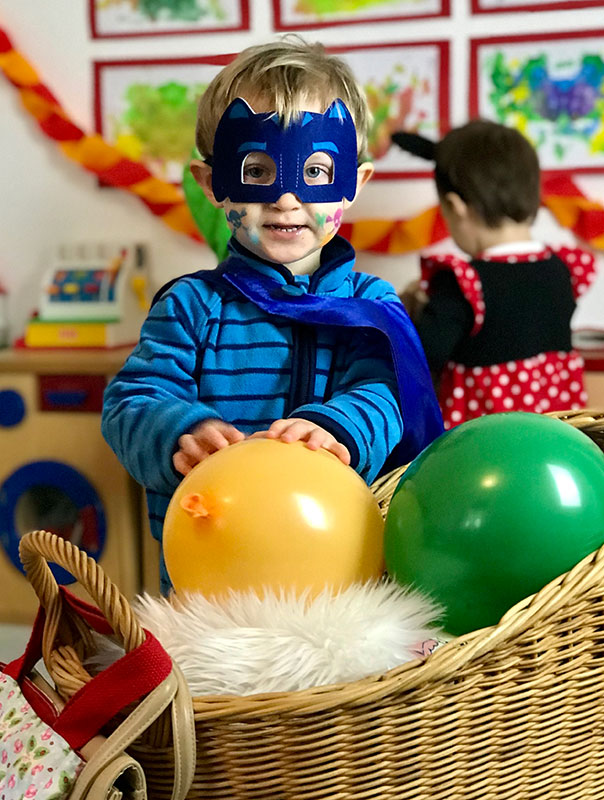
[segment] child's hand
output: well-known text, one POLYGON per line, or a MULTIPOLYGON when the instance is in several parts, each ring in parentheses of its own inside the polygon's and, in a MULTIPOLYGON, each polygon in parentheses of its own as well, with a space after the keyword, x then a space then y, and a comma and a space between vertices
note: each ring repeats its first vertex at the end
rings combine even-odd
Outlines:
POLYGON ((415 280, 407 285, 399 296, 399 298, 405 307, 412 321, 417 322, 422 310, 428 301, 428 297, 426 293, 421 287, 421 280, 415 280))
POLYGON ((249 438, 258 438, 279 439, 284 442, 304 441, 311 450, 325 449, 337 456, 347 467, 350 463, 350 454, 347 448, 336 440, 334 436, 317 424, 301 418, 277 419, 268 430, 255 433, 249 438))
POLYGON ((245 440, 245 435, 232 425, 218 419, 208 419, 196 426, 190 433, 182 435, 178 440, 179 449, 173 456, 173 465, 178 472, 185 476, 195 466, 213 453, 230 445, 245 440))

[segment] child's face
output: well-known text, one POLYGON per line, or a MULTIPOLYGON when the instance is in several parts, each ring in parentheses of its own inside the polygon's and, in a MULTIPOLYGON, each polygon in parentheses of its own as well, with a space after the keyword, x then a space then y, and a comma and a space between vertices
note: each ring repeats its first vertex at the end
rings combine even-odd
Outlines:
MULTIPOLYGON (((319 266, 321 248, 335 236, 341 224, 344 210, 353 203, 345 198, 335 202, 302 202, 293 192, 285 193, 272 202, 233 202, 228 198, 218 204, 211 192, 211 170, 199 161, 191 165, 193 173, 212 202, 223 207, 231 230, 237 241, 257 256, 272 262, 284 264, 297 274, 311 273, 319 266)), ((243 179, 245 183, 264 185, 271 184, 274 178, 275 165, 271 158, 259 151, 247 159, 243 168, 243 179)), ((328 154, 318 151, 304 163, 304 181, 310 185, 323 185, 333 181, 333 163, 328 154)), ((360 165, 357 174, 357 193, 373 172, 372 164, 360 165)), ((257 114, 272 110, 262 98, 245 98, 257 114)), ((325 107, 317 100, 309 100, 302 111, 322 113, 325 107)))
MULTIPOLYGON (((335 236, 341 224, 343 212, 349 201, 343 200, 338 203, 302 203, 293 193, 286 193, 272 203, 233 203, 227 198, 223 204, 229 226, 236 240, 253 253, 272 262, 288 265, 294 273, 302 274, 314 271, 319 265, 321 248, 335 236)), ((312 172, 317 174, 317 180, 322 180, 325 174, 316 167, 312 172)))

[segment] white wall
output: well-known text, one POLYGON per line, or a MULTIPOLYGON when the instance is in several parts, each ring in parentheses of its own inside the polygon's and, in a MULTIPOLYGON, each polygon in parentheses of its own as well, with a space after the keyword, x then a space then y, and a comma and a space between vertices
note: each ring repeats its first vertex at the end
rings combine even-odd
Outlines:
MULTIPOLYGON (((140 239, 150 244, 153 282, 157 285, 178 274, 215 264, 212 252, 167 228, 133 197, 117 190, 99 189, 95 178, 62 156, 55 144, 44 136, 19 104, 18 93, 0 76, 0 233, 0 280, 10 293, 10 316, 12 336, 21 335, 28 312, 36 306, 40 278, 48 253, 61 241, 140 239)), ((75 122, 88 131, 93 131, 92 86, 92 63, 93 59, 192 56, 233 52, 274 37, 270 0, 251 0, 252 30, 238 33, 92 40, 88 33, 87 0, 0 0, 0 24, 12 39, 14 46, 29 60, 75 122)), ((461 124, 467 119, 468 39, 493 34, 578 30, 602 27, 604 7, 553 12, 469 15, 470 0, 451 0, 452 18, 378 24, 337 26, 305 32, 305 38, 331 45, 418 40, 449 39, 451 43, 451 123, 461 124)), ((408 217, 436 202, 431 180, 413 181, 379 181, 368 185, 347 219, 408 217)), ((400 288, 416 273, 417 254, 395 257, 359 254, 359 267, 383 276, 400 288)), ((534 234, 551 242, 572 242, 571 234, 557 226, 545 210, 539 217, 534 234)), ((576 181, 589 196, 604 203, 604 177, 589 176, 576 181)), ((588 297, 592 312, 603 307, 588 297)))

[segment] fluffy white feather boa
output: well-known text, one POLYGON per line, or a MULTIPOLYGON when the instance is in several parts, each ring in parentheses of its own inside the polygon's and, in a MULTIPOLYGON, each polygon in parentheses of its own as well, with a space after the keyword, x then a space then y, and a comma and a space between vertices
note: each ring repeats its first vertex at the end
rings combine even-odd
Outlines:
POLYGON ((261 600, 255 593, 234 593, 219 601, 194 594, 168 600, 144 594, 135 601, 134 607, 141 624, 155 635, 184 673, 193 695, 243 695, 281 691, 294 691, 321 685, 352 681, 386 671, 410 660, 428 655, 443 635, 435 625, 440 610, 426 597, 390 582, 380 581, 351 587, 334 596, 325 592, 315 598, 268 594, 261 600))

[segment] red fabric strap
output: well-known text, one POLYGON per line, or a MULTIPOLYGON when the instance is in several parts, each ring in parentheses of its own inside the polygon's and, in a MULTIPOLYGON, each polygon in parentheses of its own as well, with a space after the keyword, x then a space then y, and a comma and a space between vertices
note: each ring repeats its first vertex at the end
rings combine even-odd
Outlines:
POLYGON ((125 655, 100 673, 78 691, 68 702, 53 727, 74 749, 78 749, 100 731, 107 722, 128 705, 139 700, 159 685, 170 674, 172 667, 172 661, 156 638, 146 630, 146 639, 141 645, 125 655))
MULTIPOLYGON (((42 656, 42 641, 45 621, 46 617, 44 609, 40 606, 38 610, 26 649, 23 655, 6 665, 4 672, 19 683, 26 677, 42 656)), ((61 586, 59 590, 64 602, 83 619, 96 632, 111 636, 114 632, 109 623, 98 608, 82 600, 61 586)))
MULTIPOLYGON (((112 718, 128 705, 139 700, 159 685, 169 674, 172 668, 172 661, 159 642, 151 633, 145 630, 146 637, 141 645, 128 653, 96 676, 76 693, 67 703, 58 717, 52 712, 52 706, 37 702, 31 704, 37 714, 69 743, 72 748, 79 749, 101 730, 112 718)), ((41 649, 45 620, 45 610, 40 606, 24 655, 7 665, 3 671, 24 687, 29 673, 41 657, 41 649)), ((114 631, 99 609, 78 598, 60 586, 63 601, 94 630, 107 636, 114 631)))
POLYGON ((45 620, 45 614, 44 610, 41 606, 38 610, 26 649, 23 655, 6 665, 3 672, 20 684, 25 677, 32 669, 41 657, 41 646, 45 620))

